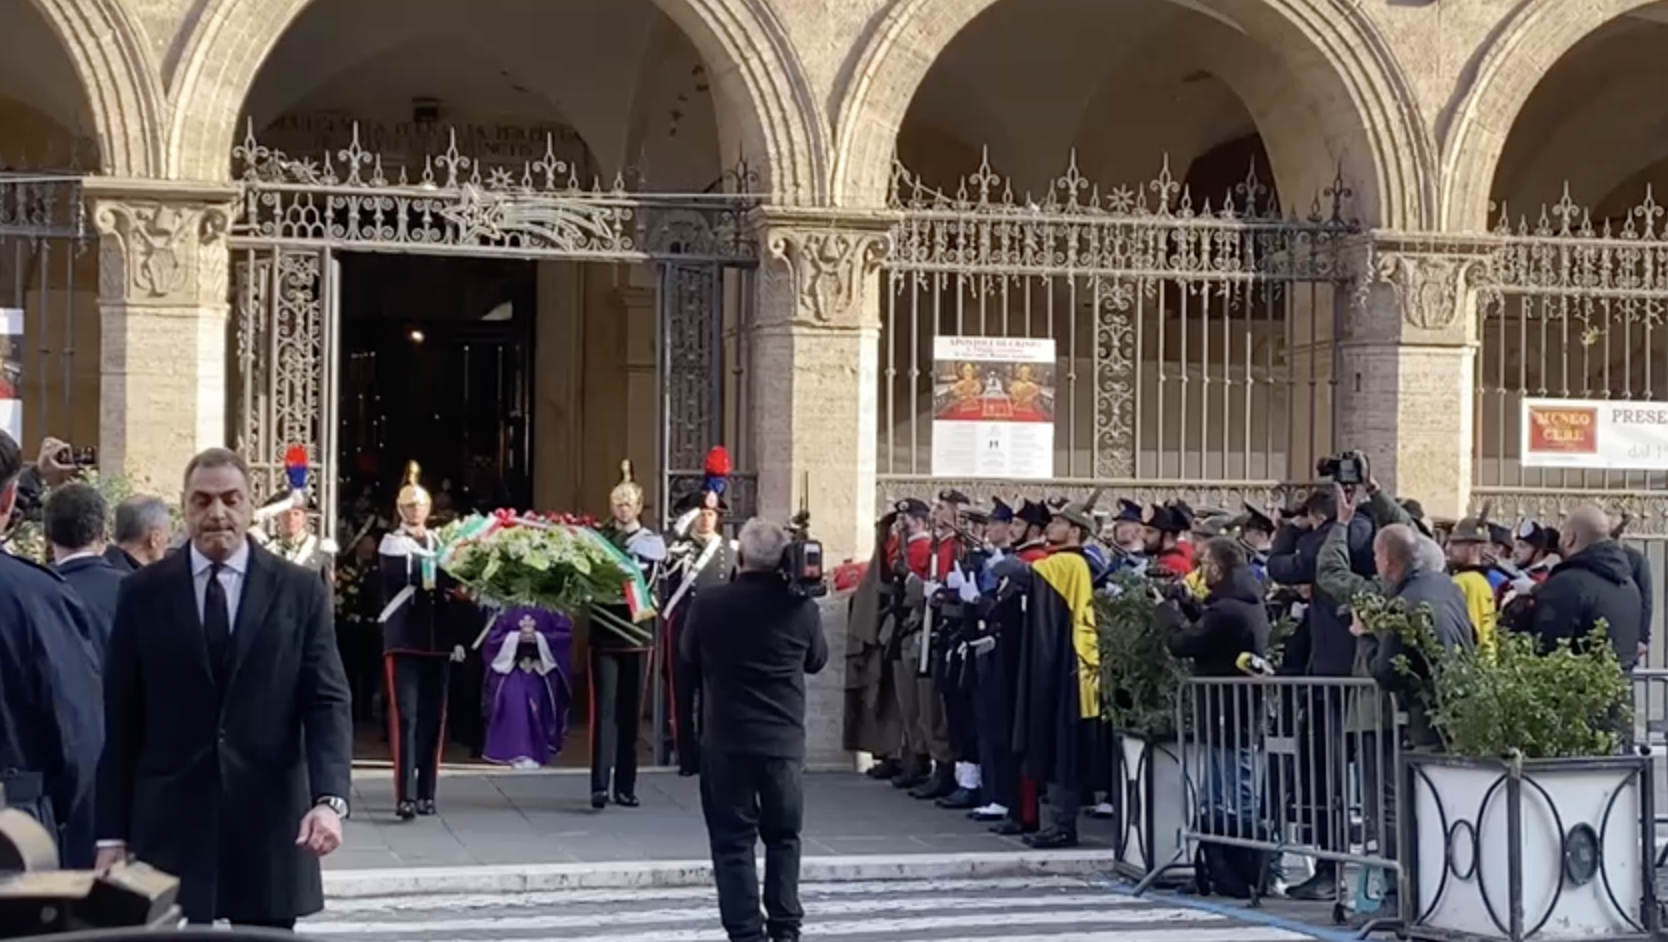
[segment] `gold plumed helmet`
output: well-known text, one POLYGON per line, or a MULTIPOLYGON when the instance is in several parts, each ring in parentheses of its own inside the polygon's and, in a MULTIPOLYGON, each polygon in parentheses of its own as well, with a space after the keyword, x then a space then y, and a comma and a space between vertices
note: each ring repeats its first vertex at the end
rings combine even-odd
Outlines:
POLYGON ((612 490, 610 494, 610 504, 615 505, 623 503, 629 503, 640 510, 644 502, 644 493, 640 485, 634 479, 633 466, 629 458, 621 461, 621 480, 612 490))
POLYGON ((419 484, 420 466, 414 461, 410 461, 407 465, 402 487, 397 496, 397 506, 404 507, 421 504, 432 505, 432 500, 428 491, 419 484))

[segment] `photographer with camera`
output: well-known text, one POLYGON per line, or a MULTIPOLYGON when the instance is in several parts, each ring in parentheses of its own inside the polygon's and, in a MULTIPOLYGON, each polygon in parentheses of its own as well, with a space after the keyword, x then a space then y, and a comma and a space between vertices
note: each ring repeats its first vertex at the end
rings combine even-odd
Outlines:
MULTIPOLYGON (((1306 588, 1311 598, 1306 614, 1307 663, 1294 663, 1290 644, 1283 670, 1303 677, 1348 678, 1354 672, 1356 645, 1347 611, 1351 598, 1334 596, 1317 583, 1317 564, 1323 544, 1339 528, 1354 572, 1369 577, 1374 573, 1371 551, 1374 527, 1366 516, 1340 517, 1340 492, 1348 499, 1371 478, 1367 460, 1361 452, 1351 452, 1317 462, 1317 472, 1338 486, 1315 489, 1297 514, 1286 514, 1269 553, 1267 578, 1278 585, 1306 588)), ((1339 850, 1339 824, 1324 809, 1326 796, 1314 792, 1337 780, 1346 752, 1340 731, 1345 705, 1339 688, 1312 688, 1300 699, 1305 728, 1301 738, 1305 753, 1300 759, 1299 780, 1311 817, 1303 822, 1313 829, 1315 842, 1327 850, 1339 850)), ((1320 861, 1313 877, 1288 891, 1293 899, 1328 902, 1336 897, 1337 869, 1331 861, 1320 861)))
POLYGON ((755 517, 742 528, 738 541, 738 574, 733 582, 708 588, 689 606, 679 641, 681 656, 697 668, 705 694, 702 751, 701 795, 717 883, 722 924, 732 940, 798 942, 804 913, 798 894, 805 744, 806 675, 820 672, 829 657, 818 607, 802 586, 804 553, 784 529, 755 517), (765 849, 764 909, 769 918, 762 918, 754 847, 762 839, 765 849))

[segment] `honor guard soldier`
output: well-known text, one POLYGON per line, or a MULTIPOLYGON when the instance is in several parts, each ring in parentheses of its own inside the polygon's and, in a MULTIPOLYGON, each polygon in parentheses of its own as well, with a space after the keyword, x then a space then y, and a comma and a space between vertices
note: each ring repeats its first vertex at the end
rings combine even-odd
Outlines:
POLYGON ((309 514, 316 509, 303 491, 296 491, 271 501, 256 512, 252 537, 265 548, 287 561, 319 573, 327 584, 333 584, 333 570, 340 549, 332 539, 311 533, 309 514), (271 536, 260 525, 270 520, 276 520, 277 536, 271 536))
POLYGON ((889 781, 898 789, 914 789, 927 781, 931 771, 929 738, 923 716, 928 707, 922 701, 923 687, 928 698, 936 696, 929 682, 922 684, 918 669, 920 639, 926 612, 923 590, 929 581, 934 562, 932 508, 920 499, 906 498, 896 503, 897 531, 889 541, 887 554, 898 589, 894 622, 886 644, 888 664, 902 728, 900 769, 889 781))
POLYGON ((427 525, 432 506, 430 494, 419 484, 419 467, 412 461, 397 497, 398 528, 385 536, 379 548, 380 587, 386 603, 379 617, 383 629, 388 711, 395 773, 396 812, 401 820, 435 814, 438 768, 444 743, 451 662, 461 662, 466 656, 449 593, 456 585, 438 567, 439 540, 427 525))
MULTIPOLYGON (((655 643, 653 624, 623 604, 591 606, 588 670, 591 698, 591 805, 600 811, 611 798, 616 805, 633 809, 641 804, 635 792, 637 776, 637 744, 650 653, 655 643)), ((641 524, 645 493, 635 480, 630 460, 621 462, 622 479, 610 493, 611 518, 600 531, 642 569, 649 584, 654 586, 668 551, 663 538, 641 524)))
POLYGON ((1045 531, 1053 515, 1046 505, 1026 499, 1016 513, 1016 524, 1023 529, 1014 539, 1016 555, 1024 562, 1033 562, 1047 555, 1049 551, 1046 538, 1045 531))
POLYGON ((1238 523, 1238 539, 1241 546, 1246 552, 1251 569, 1261 583, 1266 583, 1269 554, 1277 528, 1272 518, 1249 503, 1244 503, 1244 512, 1238 523))
POLYGON ((680 776, 698 775, 700 767, 700 719, 702 715, 699 666, 682 659, 678 639, 679 620, 703 589, 729 582, 735 574, 738 556, 736 543, 722 535, 721 520, 730 510, 724 499, 730 465, 727 453, 721 446, 710 451, 705 466, 706 476, 701 489, 679 502, 666 569, 660 583, 670 593, 662 610, 667 627, 670 690, 674 706, 673 732, 680 776))

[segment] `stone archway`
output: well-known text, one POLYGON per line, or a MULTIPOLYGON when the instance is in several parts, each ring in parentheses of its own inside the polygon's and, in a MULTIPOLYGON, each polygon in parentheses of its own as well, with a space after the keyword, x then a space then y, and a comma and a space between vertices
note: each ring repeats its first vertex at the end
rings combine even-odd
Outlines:
POLYGON ((167 120, 156 61, 141 31, 120 0, 30 0, 35 8, 59 39, 79 79, 97 138, 102 172, 118 176, 142 177, 156 174, 162 166, 163 143, 159 132, 167 120))
MULTIPOLYGON (((1418 229, 1429 223, 1435 194, 1434 149, 1417 113, 1414 96, 1387 43, 1369 18, 1350 4, 1327 0, 1263 0, 1256 4, 1236 4, 1231 13, 1249 35, 1283 54, 1294 71, 1331 86, 1328 132, 1346 142, 1347 149, 1360 152, 1372 177, 1352 182, 1360 190, 1372 189, 1364 203, 1379 207, 1375 223, 1392 228, 1418 229)), ((914 94, 941 53, 969 23, 999 0, 903 0, 882 21, 857 57, 852 79, 834 113, 836 125, 832 202, 842 205, 876 205, 885 197, 895 139, 914 94)), ((1202 0, 1184 5, 1197 10, 1210 5, 1202 0)))
POLYGON ((1486 231, 1491 223, 1490 208, 1497 168, 1514 125, 1541 80, 1581 40, 1614 19, 1660 2, 1656 0, 1598 0, 1577 4, 1557 0, 1530 0, 1505 22, 1478 65, 1475 78, 1456 108, 1442 147, 1438 228, 1447 231, 1486 231))
MULTIPOLYGON (((824 121, 800 65, 764 0, 653 0, 688 36, 707 61, 736 149, 759 166, 760 184, 777 201, 790 204, 818 203, 826 188, 824 121)), ((211 181, 226 178, 227 158, 240 132, 237 119, 262 63, 289 27, 313 0, 210 0, 184 44, 184 53, 170 95, 177 117, 166 144, 169 170, 181 178, 211 181)))

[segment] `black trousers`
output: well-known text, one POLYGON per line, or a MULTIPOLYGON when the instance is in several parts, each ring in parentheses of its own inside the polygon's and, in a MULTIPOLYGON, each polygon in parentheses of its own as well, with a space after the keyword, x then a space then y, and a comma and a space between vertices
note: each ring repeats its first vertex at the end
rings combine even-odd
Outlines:
POLYGON ((982 791, 985 798, 1011 809, 1018 808, 1019 763, 1010 746, 1012 699, 999 642, 999 648, 975 656, 976 685, 973 698, 974 702, 982 791))
POLYGON ((591 704, 591 791, 608 792, 611 784, 614 794, 635 797, 638 756, 637 752, 647 652, 592 647, 588 654, 591 704))
POLYGON ((979 761, 978 731, 972 687, 970 683, 971 664, 965 660, 974 656, 969 652, 959 653, 953 652, 935 653, 934 673, 936 685, 943 704, 946 729, 953 761, 960 763, 975 763, 979 761))
POLYGON ((451 665, 447 656, 393 653, 385 656, 385 669, 387 677, 390 733, 395 769, 395 796, 397 802, 431 800, 435 798, 439 764, 444 743, 451 665))
POLYGON ((800 833, 803 821, 803 760, 726 753, 708 754, 702 771, 701 794, 719 898, 721 923, 733 942, 753 942, 800 929, 805 915, 798 891, 801 850, 800 833), (756 844, 762 840, 765 850, 763 914, 755 855, 756 844))
POLYGON ((688 774, 698 773, 700 769, 701 715, 701 674, 698 666, 679 655, 674 648, 669 657, 674 708, 675 744, 680 772, 688 774))
MULTIPOLYGON (((235 921, 231 923, 232 929, 262 929, 291 932, 295 930, 296 920, 292 918, 285 920, 255 921, 235 921)), ((212 926, 212 923, 190 923, 191 928, 204 928, 212 926)))

